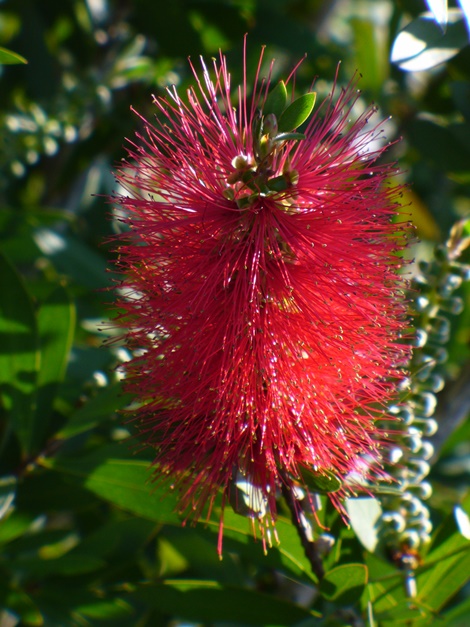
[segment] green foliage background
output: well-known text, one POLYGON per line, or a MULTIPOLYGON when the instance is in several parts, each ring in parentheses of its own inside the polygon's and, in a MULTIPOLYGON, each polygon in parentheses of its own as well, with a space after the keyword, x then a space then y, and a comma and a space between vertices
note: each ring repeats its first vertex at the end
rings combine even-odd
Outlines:
MULTIPOLYGON (((404 196, 421 242, 414 251, 419 258, 430 258, 434 244, 444 240, 455 221, 470 214, 470 48, 461 33, 448 35, 456 54, 428 72, 408 72, 390 62, 390 50, 400 28, 427 9, 421 0, 163 0, 4 0, 0 2, 0 45, 26 58, 27 64, 4 65, 1 70, 0 140, 0 627, 86 625, 299 625, 467 625, 470 620, 470 597, 465 586, 470 576, 470 548, 451 512, 457 502, 469 513, 470 428, 467 421, 470 391, 470 287, 460 289, 467 308, 453 323, 448 362, 440 367, 449 384, 440 396, 438 417, 443 427, 435 442, 439 457, 433 471, 434 494, 431 503, 436 532, 417 576, 418 596, 411 601, 405 597, 403 575, 385 555, 368 553, 325 500, 319 519, 336 539, 334 550, 325 558, 327 576, 318 586, 287 513, 276 526, 282 543, 264 555, 247 519, 227 511, 223 561, 217 560, 217 509, 207 524, 183 528, 174 510, 176 498, 148 482, 148 455, 132 449, 126 440, 131 430, 116 413, 131 401, 121 391, 118 365, 127 357, 124 349, 102 341, 114 332, 102 323, 111 316, 112 272, 108 271, 113 254, 108 239, 117 229, 105 196, 114 190, 113 167, 124 155, 124 137, 131 138, 140 125, 130 106, 151 118, 151 93, 163 95, 166 86, 176 84, 182 94, 192 79, 186 57, 215 56, 220 48, 227 54, 234 85, 240 81, 243 35, 248 32, 248 64, 255 69, 261 45, 267 45, 266 58, 277 57, 276 76, 284 76, 306 52, 297 80, 298 93, 308 90, 315 75, 319 97, 329 91, 340 59, 340 82, 347 82, 357 69, 362 75, 362 102, 377 101, 382 117, 392 115, 389 138, 402 137, 389 156, 400 161, 402 180, 411 184, 404 196)), ((1 62, 16 60, 0 52, 1 62)))

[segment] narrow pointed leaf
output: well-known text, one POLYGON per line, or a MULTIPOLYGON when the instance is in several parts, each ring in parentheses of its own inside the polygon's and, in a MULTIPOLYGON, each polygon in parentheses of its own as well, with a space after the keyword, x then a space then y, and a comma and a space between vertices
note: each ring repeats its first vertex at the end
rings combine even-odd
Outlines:
POLYGON ((448 15, 448 0, 426 0, 429 9, 432 13, 436 21, 444 30, 447 23, 448 15))
POLYGON ((16 477, 12 476, 0 477, 0 522, 9 512, 14 501, 15 496, 16 492, 17 481, 16 477))
POLYGON ((27 64, 28 62, 26 59, 17 53, 7 49, 0 47, 0 65, 19 64, 27 64))
POLYGON ((287 103, 287 90, 284 81, 281 80, 271 91, 268 95, 265 104, 263 108, 263 115, 265 116, 272 113, 278 118, 281 116, 286 107, 287 103))
POLYGON ((6 414, 11 422, 11 426, 19 438, 24 454, 29 454, 32 447, 32 437, 36 398, 36 386, 40 360, 38 347, 37 324, 31 300, 22 279, 4 255, 0 255, 0 274, 2 282, 2 292, 0 300, 0 399, 6 414))
POLYGON ((277 142, 291 140, 301 140, 306 138, 306 135, 302 133, 296 132, 284 132, 286 133, 281 133, 277 135, 273 139, 274 142, 277 142))
POLYGON ((341 487, 341 482, 333 473, 329 472, 318 473, 311 471, 304 467, 300 467, 300 472, 305 485, 313 492, 322 494, 326 494, 338 491, 341 487))
POLYGON ((117 383, 107 386, 95 396, 89 399, 85 404, 72 414, 69 420, 59 432, 56 437, 60 439, 64 439, 72 437, 92 429, 102 422, 113 420, 116 416, 116 412, 126 407, 132 399, 131 394, 123 394, 121 384, 117 383))
POLYGON ((39 340, 41 351, 41 366, 38 376, 38 387, 36 417, 34 425, 35 431, 33 438, 34 444, 40 447, 48 433, 49 424, 52 413, 52 408, 59 384, 64 378, 67 362, 73 339, 75 324, 75 308, 65 287, 59 286, 49 296, 38 311, 38 322, 39 340))
POLYGON ((279 131, 280 133, 293 131, 302 125, 310 116, 314 108, 317 93, 313 92, 302 95, 288 106, 279 119, 279 131))

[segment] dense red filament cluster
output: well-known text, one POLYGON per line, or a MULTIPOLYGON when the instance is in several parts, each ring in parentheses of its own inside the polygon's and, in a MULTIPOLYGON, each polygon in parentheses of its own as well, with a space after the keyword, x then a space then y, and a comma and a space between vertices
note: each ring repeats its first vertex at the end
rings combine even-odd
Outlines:
POLYGON ((384 148, 380 126, 368 127, 372 108, 351 123, 351 110, 358 96, 354 84, 326 99, 308 121, 304 138, 281 141, 269 156, 269 176, 275 178, 295 171, 295 181, 280 191, 254 193, 246 207, 239 201, 248 191, 236 173, 237 167, 251 167, 254 181, 261 167, 254 154, 256 118, 260 116, 271 84, 258 73, 249 97, 246 84, 236 92, 235 104, 223 55, 211 76, 204 66, 201 78, 184 103, 173 89, 166 98, 155 99, 158 116, 154 125, 144 121, 146 134, 130 145, 128 161, 121 167, 117 178, 129 194, 114 198, 128 228, 119 241, 119 267, 123 277, 118 323, 125 328, 128 346, 139 350, 127 367, 126 387, 140 400, 136 423, 155 452, 156 472, 173 476, 182 490, 182 508, 193 510, 195 518, 220 489, 227 495, 234 476, 239 472, 264 493, 268 511, 275 517, 277 489, 285 477, 298 478, 300 467, 332 472, 341 478, 363 466, 357 462, 367 455, 370 472, 379 467, 381 438, 376 423, 394 392, 409 350, 398 338, 406 326, 403 280, 397 273, 401 260, 397 252, 405 246, 407 226, 394 224, 398 209, 397 190, 385 186, 393 167, 376 163, 384 148))

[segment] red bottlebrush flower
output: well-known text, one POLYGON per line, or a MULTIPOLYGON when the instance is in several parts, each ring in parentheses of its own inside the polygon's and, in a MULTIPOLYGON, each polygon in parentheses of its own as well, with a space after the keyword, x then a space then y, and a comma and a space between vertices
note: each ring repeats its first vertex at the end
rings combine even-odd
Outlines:
POLYGON ((250 96, 246 81, 233 95, 224 55, 214 65, 214 80, 202 62, 202 76, 183 102, 174 87, 165 98, 155 98, 158 116, 153 125, 143 119, 145 134, 129 150, 129 160, 119 170, 118 179, 130 195, 115 198, 128 229, 120 238, 118 267, 123 274, 120 325, 126 328, 128 345, 141 348, 127 365, 126 387, 140 400, 136 423, 155 453, 156 472, 174 477, 182 493, 182 510, 191 509, 195 519, 221 488, 224 504, 237 477, 245 478, 258 502, 249 504, 253 515, 276 515, 276 493, 282 484, 301 477, 305 470, 342 478, 360 468, 364 455, 380 471, 380 431, 375 423, 394 394, 409 349, 397 339, 407 325, 398 251, 406 244, 406 226, 397 234, 397 192, 384 185, 393 168, 376 162, 385 149, 380 126, 368 127, 373 108, 349 122, 357 95, 354 81, 336 97, 334 92, 312 113, 313 93, 289 104, 283 81, 272 90, 270 68, 267 79, 260 79, 262 55, 250 96), (302 134, 295 129, 308 117, 302 134))

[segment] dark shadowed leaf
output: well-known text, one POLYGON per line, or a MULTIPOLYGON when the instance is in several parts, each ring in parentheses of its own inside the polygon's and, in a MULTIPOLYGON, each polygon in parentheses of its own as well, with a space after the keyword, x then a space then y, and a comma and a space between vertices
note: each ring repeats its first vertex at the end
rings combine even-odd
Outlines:
MULTIPOLYGON (((176 513, 178 501, 178 494, 171 491, 167 485, 152 486, 151 480, 150 461, 133 458, 125 442, 123 445, 104 447, 93 453, 78 459, 71 459, 60 457, 44 460, 43 464, 65 476, 76 479, 81 486, 85 487, 99 497, 135 514, 154 521, 167 524, 181 525, 184 519, 176 513)), ((227 506, 224 515, 224 538, 231 539, 244 544, 236 550, 246 551, 247 556, 266 565, 271 563, 279 568, 290 572, 294 577, 309 580, 315 579, 310 570, 310 564, 306 558, 295 528, 284 519, 279 518, 276 524, 276 529, 280 539, 278 547, 272 532, 266 542, 272 542, 275 546, 268 551, 268 557, 264 555, 262 541, 254 539, 256 527, 252 519, 237 515, 227 506)), ((219 529, 220 509, 215 505, 210 519, 206 522, 203 515, 201 526, 206 526, 213 536, 214 553, 217 545, 216 535, 219 529)))
POLYGON ((39 309, 37 317, 38 321, 39 342, 41 351, 41 364, 37 381, 38 385, 36 415, 34 425, 35 433, 33 439, 36 444, 40 445, 48 434, 48 429, 54 401, 58 387, 64 377, 69 354, 72 344, 75 326, 75 308, 66 289, 60 285, 49 296, 39 309))
POLYGON ((22 279, 6 258, 0 254, 0 273, 2 285, 2 292, 0 300, 0 395, 7 414, 10 418, 12 427, 16 432, 25 454, 29 453, 33 447, 33 426, 36 397, 36 385, 40 360, 38 347, 37 324, 31 300, 22 279))
MULTIPOLYGON (((17 586, 14 589, 2 591, 0 583, 0 609, 4 608, 10 610, 14 618, 21 617, 21 625, 28 627, 43 627, 44 623, 43 615, 28 594, 27 594, 17 586)), ((18 623, 10 623, 14 625, 18 623)))
POLYGON ((72 414, 66 425, 59 432, 56 437, 60 439, 70 438, 93 428, 102 422, 111 420, 116 417, 116 412, 126 407, 131 400, 131 396, 122 392, 122 386, 118 382, 107 386, 95 396, 86 401, 84 405, 72 414))
POLYGON ((45 576, 52 575, 71 576, 93 572, 106 566, 104 560, 91 555, 65 555, 54 559, 42 559, 38 557, 25 558, 19 559, 12 563, 12 566, 31 576, 45 576))
POLYGON ((78 613, 86 617, 97 620, 105 621, 122 619, 131 616, 134 612, 133 607, 124 600, 119 598, 102 600, 98 599, 94 601, 78 605, 73 609, 78 613))
POLYGON ((162 584, 140 586, 131 598, 141 599, 162 611, 183 619, 209 623, 213 621, 235 622, 251 625, 269 625, 286 626, 310 618, 316 614, 297 605, 264 593, 232 586, 222 587, 217 581, 179 580, 168 580, 162 584))
POLYGON ((323 473, 317 473, 302 466, 299 469, 303 480, 310 491, 322 494, 326 494, 338 491, 341 487, 341 482, 333 473, 326 471, 323 473))
POLYGON ((362 564, 346 564, 334 568, 326 573, 320 584, 320 593, 327 599, 335 602, 341 605, 350 605, 356 603, 360 598, 367 583, 368 577, 367 567, 362 564))

